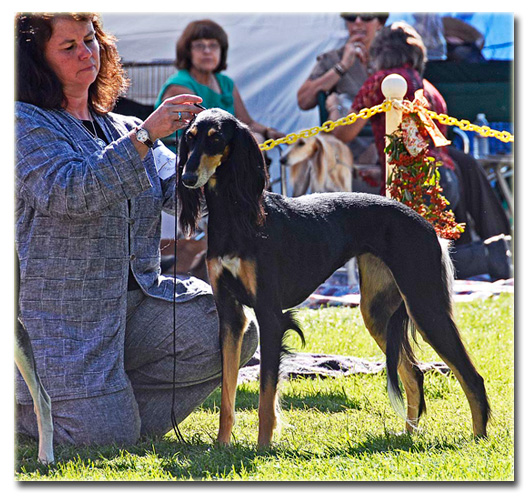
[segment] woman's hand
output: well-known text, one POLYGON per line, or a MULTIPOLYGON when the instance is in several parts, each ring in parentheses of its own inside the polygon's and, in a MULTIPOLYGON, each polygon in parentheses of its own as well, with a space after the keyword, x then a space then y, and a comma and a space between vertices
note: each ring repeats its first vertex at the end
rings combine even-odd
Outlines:
POLYGON ((190 94, 181 94, 164 100, 160 106, 146 119, 142 125, 148 132, 152 141, 165 137, 180 129, 185 128, 193 117, 203 109, 195 105, 201 103, 203 99, 198 96, 190 94))
POLYGON ((342 56, 341 63, 344 68, 349 69, 354 63, 357 57, 363 65, 367 64, 369 57, 368 51, 366 47, 362 42, 358 41, 354 41, 350 38, 347 42, 344 48, 342 56))
POLYGON ((266 139, 266 140, 273 139, 278 139, 286 136, 286 134, 276 129, 268 126, 263 134, 266 139))
POLYGON ((338 110, 340 103, 339 97, 337 93, 333 92, 327 96, 325 104, 327 110, 329 114, 334 110, 338 110))

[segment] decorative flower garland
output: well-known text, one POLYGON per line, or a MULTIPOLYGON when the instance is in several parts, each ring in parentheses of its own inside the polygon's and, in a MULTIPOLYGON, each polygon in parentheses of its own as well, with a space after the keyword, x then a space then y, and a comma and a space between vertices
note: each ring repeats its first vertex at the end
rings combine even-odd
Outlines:
POLYGON ((438 168, 441 164, 427 154, 429 134, 416 112, 404 114, 400 129, 388 136, 389 142, 386 149, 392 169, 387 182, 391 197, 412 208, 433 225, 438 235, 445 239, 458 239, 466 225, 457 223, 453 212, 446 207, 450 204, 442 194, 442 189, 439 183, 440 176, 438 168))

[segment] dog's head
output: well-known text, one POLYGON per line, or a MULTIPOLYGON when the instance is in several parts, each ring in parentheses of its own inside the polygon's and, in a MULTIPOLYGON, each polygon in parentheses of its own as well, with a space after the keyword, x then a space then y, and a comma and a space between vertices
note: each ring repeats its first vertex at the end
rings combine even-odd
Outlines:
POLYGON ((195 226, 199 212, 201 189, 215 190, 227 199, 227 205, 253 216, 263 212, 259 205, 267 180, 267 172, 263 155, 255 138, 247 126, 235 118, 232 114, 217 108, 202 111, 189 125, 181 138, 179 146, 178 175, 178 192, 181 202, 181 225, 189 233, 195 226))
POLYGON ((180 180, 186 188, 196 189, 204 186, 215 173, 217 169, 229 156, 231 144, 234 139, 240 124, 228 113, 220 109, 210 109, 199 114, 186 130, 181 139, 179 152, 180 180))
POLYGON ((318 141, 316 137, 311 137, 309 138, 300 138, 286 149, 281 156, 281 163, 289 167, 291 167, 302 162, 307 161, 315 155, 318 151, 318 141))

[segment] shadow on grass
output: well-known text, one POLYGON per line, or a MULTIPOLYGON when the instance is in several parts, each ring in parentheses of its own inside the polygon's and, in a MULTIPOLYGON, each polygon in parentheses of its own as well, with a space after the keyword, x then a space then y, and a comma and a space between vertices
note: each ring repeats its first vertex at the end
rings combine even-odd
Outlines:
MULTIPOLYGON (((109 473, 112 481, 114 475, 120 479, 120 472, 143 468, 142 460, 153 460, 163 480, 182 479, 229 479, 253 475, 262 463, 269 461, 292 460, 298 462, 339 457, 350 457, 355 458, 360 455, 382 454, 400 452, 419 453, 452 450, 460 448, 460 442, 448 442, 437 439, 419 441, 406 434, 381 434, 367 436, 364 440, 337 447, 328 446, 321 448, 319 453, 310 451, 293 449, 287 444, 275 444, 270 450, 258 450, 256 446, 237 443, 229 447, 222 447, 213 442, 205 442, 197 435, 188 438, 188 443, 179 443, 169 438, 144 439, 136 445, 121 449, 116 446, 106 446, 77 448, 69 446, 56 446, 56 463, 50 467, 39 464, 36 459, 36 443, 27 437, 22 437, 18 443, 19 453, 16 464, 16 471, 27 475, 35 472, 44 478, 61 478, 65 467, 70 462, 72 468, 80 470, 80 480, 84 479, 81 471, 95 472, 99 469, 109 473)), ((138 479, 142 480, 142 474, 138 479)))
MULTIPOLYGON (((294 391, 290 393, 284 393, 280 398, 282 410, 299 409, 315 409, 321 412, 328 413, 343 412, 346 408, 359 410, 363 408, 363 404, 359 401, 347 395, 343 387, 328 388, 320 387, 322 388, 316 389, 314 393, 308 394, 308 390, 294 391)), ((247 384, 243 384, 238 387, 237 391, 235 409, 237 410, 257 410, 259 398, 258 387, 247 384)), ((204 402, 201 407, 211 409, 218 411, 220 407, 221 393, 218 388, 204 402)))

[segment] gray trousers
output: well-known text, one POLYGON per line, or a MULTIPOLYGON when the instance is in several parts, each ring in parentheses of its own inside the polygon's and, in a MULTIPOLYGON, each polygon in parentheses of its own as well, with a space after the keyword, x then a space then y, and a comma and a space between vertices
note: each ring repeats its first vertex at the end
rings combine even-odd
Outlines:
MULTIPOLYGON (((173 304, 144 295, 141 290, 129 291, 125 343, 125 368, 129 383, 127 389, 103 396, 51 402, 54 425, 54 442, 78 445, 95 444, 100 445, 111 444, 132 445, 142 436, 162 436, 171 430, 171 407, 173 396, 174 350, 173 327, 173 304)), ((176 372, 175 413, 177 422, 181 422, 221 384, 221 358, 218 328, 218 319, 213 297, 208 294, 177 305, 176 322, 176 372)), ((16 431, 38 438, 37 424, 32 405, 17 404, 16 431)), ((255 352, 258 342, 257 326, 252 322, 245 335, 242 348, 241 365, 245 364, 255 352)))

